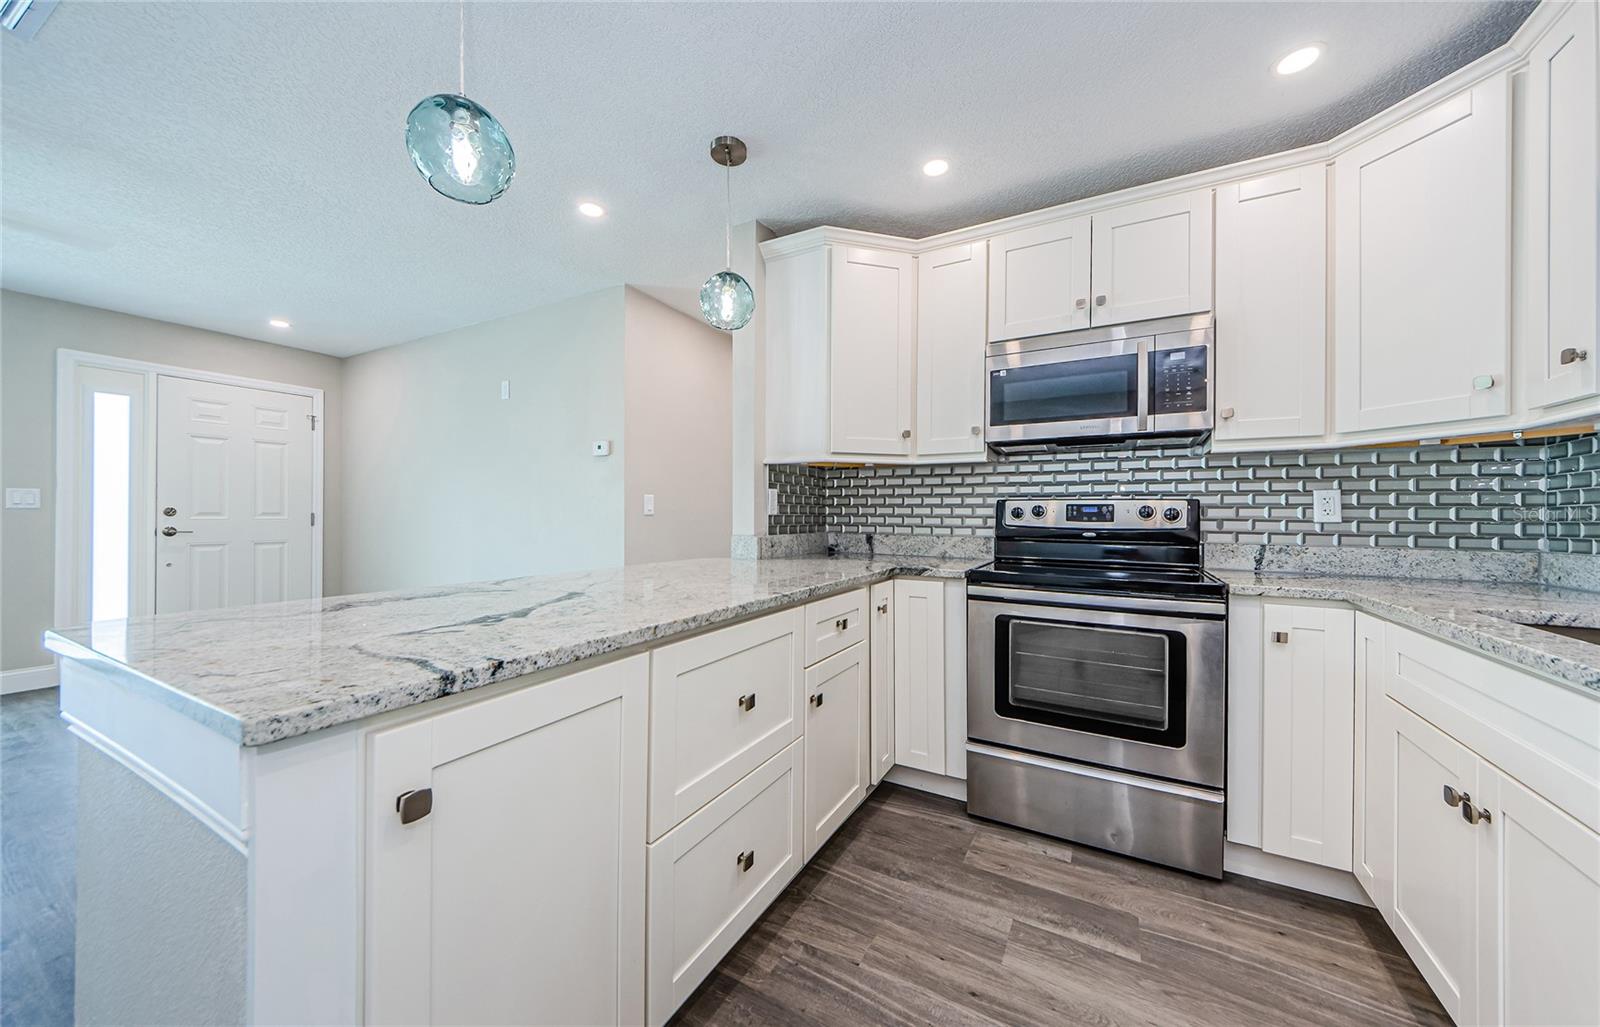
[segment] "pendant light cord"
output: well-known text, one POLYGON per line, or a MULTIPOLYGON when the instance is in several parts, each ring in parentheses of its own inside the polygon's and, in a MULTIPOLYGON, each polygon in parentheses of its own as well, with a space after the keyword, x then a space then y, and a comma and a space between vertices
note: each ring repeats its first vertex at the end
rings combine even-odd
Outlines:
POLYGON ((464 10, 465 0, 458 0, 458 95, 465 96, 464 77, 464 10))
POLYGON ((725 196, 726 206, 725 229, 725 268, 731 272, 731 147, 727 148, 730 156, 729 163, 725 164, 725 196))

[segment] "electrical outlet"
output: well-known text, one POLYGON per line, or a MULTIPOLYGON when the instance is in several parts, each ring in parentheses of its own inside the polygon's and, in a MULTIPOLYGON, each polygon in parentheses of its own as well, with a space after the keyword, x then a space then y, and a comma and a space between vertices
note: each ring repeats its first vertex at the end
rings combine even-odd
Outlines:
POLYGON ((41 504, 41 493, 39 488, 7 488, 5 490, 4 507, 10 509, 39 509, 41 504))
POLYGON ((773 517, 779 513, 779 489, 772 487, 768 487, 766 494, 766 514, 773 517))
POLYGON ((655 496, 652 494, 644 494, 643 499, 643 515, 652 517, 655 513, 655 496))
POLYGON ((609 440, 597 440, 592 443, 592 455, 596 457, 606 457, 610 455, 611 451, 611 444, 609 440))
POLYGON ((1341 498, 1340 490, 1336 489, 1318 489, 1312 491, 1313 505, 1313 521, 1318 524, 1342 521, 1341 498))
POLYGON ((508 400, 510 396, 510 384, 509 380, 502 380, 500 387, 500 396, 501 400, 508 400))

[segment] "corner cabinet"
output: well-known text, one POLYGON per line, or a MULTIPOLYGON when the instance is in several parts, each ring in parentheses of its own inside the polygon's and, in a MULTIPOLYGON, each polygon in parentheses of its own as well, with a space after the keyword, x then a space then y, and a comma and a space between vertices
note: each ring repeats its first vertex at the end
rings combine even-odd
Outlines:
POLYGON ((1326 431, 1327 347, 1327 165, 1319 163, 1219 187, 1216 197, 1215 313, 1227 343, 1217 349, 1215 442, 1227 443, 1321 436, 1326 431))
POLYGON ((1510 177, 1509 76, 1502 72, 1401 121, 1339 155, 1335 162, 1335 303, 1336 431, 1353 432, 1500 416, 1509 413, 1510 177))
POLYGON ((984 457, 982 392, 988 252, 978 243, 915 256, 909 250, 859 245, 861 232, 833 238, 826 228, 762 244, 766 262, 766 391, 767 463, 839 460, 904 464, 923 459, 981 461, 984 457))
POLYGON ((1596 70, 1600 13, 1593 2, 1574 2, 1533 46, 1521 85, 1518 133, 1518 326, 1527 406, 1543 408, 1596 396, 1600 350, 1600 221, 1600 126, 1600 77, 1596 70))
POLYGON ((369 740, 366 830, 365 1023, 635 1023, 644 1019, 646 713, 649 657, 642 654, 374 733, 369 740))

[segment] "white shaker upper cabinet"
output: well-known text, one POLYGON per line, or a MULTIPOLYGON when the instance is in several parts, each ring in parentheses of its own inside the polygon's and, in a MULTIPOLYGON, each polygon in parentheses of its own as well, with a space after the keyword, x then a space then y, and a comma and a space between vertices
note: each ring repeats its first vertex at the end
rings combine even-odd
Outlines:
POLYGON ((1600 206, 1599 114, 1597 95, 1597 7, 1591 2, 1574 3, 1532 48, 1526 75, 1518 144, 1521 152, 1519 199, 1519 346, 1524 348, 1525 397, 1528 406, 1545 407, 1591 396, 1597 392, 1600 290, 1600 206))
POLYGON ((916 451, 919 456, 983 454, 983 400, 988 250, 982 242, 953 246, 917 256, 918 286, 916 385, 917 401, 916 451))
POLYGON ((853 247, 837 247, 832 256, 831 368, 830 372, 832 451, 843 454, 906 456, 912 452, 913 380, 916 339, 916 261, 910 254, 853 247))
POLYGON ((1346 432, 1416 426, 1504 414, 1508 411, 1509 261, 1509 79, 1501 73, 1412 116, 1342 154, 1335 163, 1336 430, 1346 432))
POLYGON ((1092 215, 1092 283, 1091 324, 1098 326, 1130 322, 1210 310, 1212 306, 1212 198, 1209 189, 1132 204, 1092 215))
POLYGON ((1007 233, 989 240, 990 275, 989 279, 988 340, 994 342, 1090 327, 1090 220, 1086 215, 1007 233))
POLYGON ((1263 440, 1322 435, 1325 431, 1327 303, 1327 166, 1319 163, 1219 187, 1216 199, 1216 315, 1223 341, 1217 350, 1217 440, 1263 440))

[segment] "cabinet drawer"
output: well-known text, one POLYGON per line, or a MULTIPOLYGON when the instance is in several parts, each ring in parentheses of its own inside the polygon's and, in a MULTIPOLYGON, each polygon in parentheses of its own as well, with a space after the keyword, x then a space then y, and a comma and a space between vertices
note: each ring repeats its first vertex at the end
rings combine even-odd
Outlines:
POLYGON ((796 607, 659 648, 652 654, 649 837, 655 840, 801 736, 801 632, 803 608, 796 607))
POLYGON ((793 743, 648 849, 647 1007, 649 1024, 663 1024, 714 968, 795 875, 801 866, 803 743, 793 743))
POLYGON ((805 666, 810 666, 866 638, 868 624, 866 615, 867 589, 857 590, 815 601, 805 606, 805 666))

